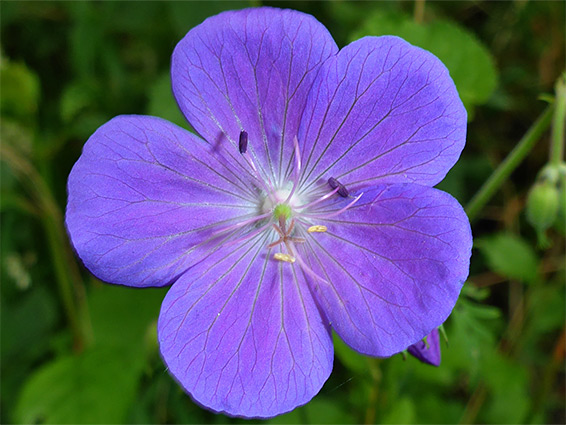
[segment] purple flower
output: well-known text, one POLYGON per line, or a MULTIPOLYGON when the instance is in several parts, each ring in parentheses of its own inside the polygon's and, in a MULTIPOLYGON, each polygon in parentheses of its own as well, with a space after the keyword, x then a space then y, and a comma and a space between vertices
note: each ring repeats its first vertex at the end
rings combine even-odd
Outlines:
POLYGON ((412 345, 407 348, 408 353, 412 355, 422 362, 435 366, 439 366, 441 362, 441 353, 439 333, 438 329, 434 329, 426 338, 426 343, 423 339, 412 345))
POLYGON ((420 340, 448 318, 467 276, 471 249, 470 225, 460 205, 449 195, 434 188, 458 159, 465 142, 466 113, 446 68, 436 57, 395 37, 366 37, 339 50, 327 30, 311 16, 296 11, 261 8, 221 13, 191 30, 177 46, 172 57, 172 87, 180 108, 200 138, 162 119, 146 116, 118 116, 93 133, 69 176, 66 223, 75 249, 90 271, 107 282, 138 287, 172 285, 163 303, 158 325, 159 348, 169 371, 196 402, 214 411, 244 417, 271 417, 307 403, 319 390, 331 372, 333 360, 332 328, 354 349, 370 356, 389 356, 420 340))

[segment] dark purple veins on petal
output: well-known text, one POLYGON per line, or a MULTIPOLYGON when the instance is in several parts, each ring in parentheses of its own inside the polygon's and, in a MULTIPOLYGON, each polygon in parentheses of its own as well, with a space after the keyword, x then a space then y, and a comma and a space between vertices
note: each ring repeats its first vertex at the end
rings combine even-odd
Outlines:
POLYGON ((349 192, 347 188, 341 183, 336 179, 332 177, 328 178, 328 183, 331 187, 333 189, 339 188, 337 193, 341 196, 343 197, 347 197, 349 196, 349 192))
POLYGON ((248 133, 245 131, 241 131, 239 137, 239 152, 242 154, 246 153, 248 144, 248 133))

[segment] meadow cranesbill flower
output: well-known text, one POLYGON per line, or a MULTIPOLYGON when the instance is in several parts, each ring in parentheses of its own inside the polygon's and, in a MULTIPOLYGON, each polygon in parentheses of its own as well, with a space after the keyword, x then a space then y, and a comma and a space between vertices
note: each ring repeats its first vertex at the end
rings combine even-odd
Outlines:
POLYGON ((457 160, 465 143, 466 113, 446 68, 435 56, 396 37, 365 37, 339 50, 327 30, 311 16, 296 11, 262 8, 220 13, 190 31, 174 49, 171 69, 173 93, 182 111, 199 137, 161 119, 147 116, 118 116, 101 127, 90 137, 69 178, 66 223, 74 247, 88 269, 105 282, 138 287, 172 285, 163 302, 158 324, 160 351, 169 371, 196 402, 217 412, 246 417, 272 417, 310 401, 330 374, 333 362, 332 329, 355 350, 371 356, 390 356, 417 342, 447 319, 468 273, 471 244, 470 225, 461 207, 450 195, 433 188, 457 160))

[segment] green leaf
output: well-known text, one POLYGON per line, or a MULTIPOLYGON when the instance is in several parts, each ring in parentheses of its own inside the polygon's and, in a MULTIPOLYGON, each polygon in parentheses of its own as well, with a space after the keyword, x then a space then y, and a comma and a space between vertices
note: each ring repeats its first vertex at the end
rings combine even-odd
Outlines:
POLYGON ((69 124, 78 117, 80 113, 92 106, 96 101, 97 92, 100 92, 101 88, 97 86, 95 80, 90 80, 85 79, 75 81, 67 85, 64 90, 61 98, 60 109, 60 115, 65 124, 69 124))
POLYGON ((499 274, 511 279, 515 279, 527 283, 533 283, 538 277, 538 272, 539 260, 535 253, 534 248, 524 240, 518 236, 512 234, 500 233, 495 235, 475 240, 475 245, 486 258, 489 268, 499 274))
POLYGON ((486 357, 496 350, 497 335, 501 328, 500 312, 496 307, 485 305, 472 301, 461 295, 456 305, 450 319, 447 323, 447 331, 449 342, 449 348, 442 351, 442 367, 454 368, 466 371, 469 376, 470 386, 475 385, 482 375, 482 367, 486 357))
POLYGON ((0 110, 3 116, 8 116, 29 124, 35 119, 35 115, 37 111, 40 92, 40 84, 39 79, 35 73, 28 68, 25 64, 12 62, 3 57, 0 57, 0 110))
POLYGON ((398 36, 413 44, 429 51, 435 55, 446 65, 455 83, 461 98, 471 117, 474 106, 483 104, 487 101, 496 87, 497 79, 497 72, 492 58, 487 48, 470 32, 455 23, 448 21, 439 20, 426 24, 418 24, 408 15, 392 11, 385 11, 380 10, 369 16, 351 36, 349 40, 353 41, 367 35, 393 35, 398 36))
POLYGON ((94 337, 94 346, 79 355, 64 356, 46 364, 32 375, 25 384, 16 408, 15 416, 16 422, 31 423, 41 422, 48 423, 115 423, 124 421, 137 391, 138 386, 149 352, 148 348, 152 349, 156 346, 154 342, 148 347, 146 335, 152 335, 153 325, 158 315, 160 306, 165 290, 139 289, 105 285, 93 288, 89 297, 90 310, 94 337))
POLYGON ((62 357, 44 365, 31 376, 25 385, 15 409, 14 420, 20 423, 118 423, 123 422, 129 406, 133 401, 137 388, 138 378, 143 365, 143 356, 131 357, 128 350, 110 347, 92 348, 78 356, 62 357))
MULTIPOLYGON (((144 344, 147 333, 152 331, 152 325, 157 319, 161 303, 167 289, 142 289, 110 285, 105 285, 95 288, 92 292, 89 302, 95 343, 99 345, 132 347, 134 351, 144 344)), ((140 353, 131 353, 135 355, 140 353)))

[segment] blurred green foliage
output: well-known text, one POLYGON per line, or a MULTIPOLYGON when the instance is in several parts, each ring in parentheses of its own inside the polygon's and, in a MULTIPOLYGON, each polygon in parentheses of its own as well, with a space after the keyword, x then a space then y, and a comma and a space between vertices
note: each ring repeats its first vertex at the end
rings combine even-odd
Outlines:
MULTIPOLYGON (((219 11, 263 4, 240 2, 27 2, 0 2, 1 45, 0 72, 1 142, 0 197, 1 226, 1 371, 0 422, 7 423, 239 423, 246 421, 213 414, 195 405, 166 372, 156 346, 156 320, 165 290, 139 290, 107 286, 92 279, 75 258, 63 228, 66 177, 92 131, 118 114, 153 114, 190 128, 177 108, 170 89, 169 59, 175 45, 190 28, 219 11)), ((560 186, 559 220, 547 230, 548 246, 537 246, 537 231, 530 226, 525 213, 527 195, 539 171, 548 161, 550 136, 546 133, 472 224, 476 242, 470 278, 445 328, 450 342, 442 345, 442 364, 438 369, 408 358, 371 359, 357 354, 335 337, 336 359, 333 373, 319 395, 309 404, 268 422, 277 423, 565 423, 565 350, 564 185, 560 186)), ((551 98, 564 63, 564 2, 527 1, 505 2, 290 2, 264 2, 309 12, 325 24, 341 46, 363 35, 395 34, 438 55, 449 68, 469 113, 468 143, 460 161, 439 186, 466 204, 511 150, 546 106, 539 98, 551 98)))
POLYGON ((365 19, 360 28, 352 33, 349 41, 353 41, 364 36, 396 35, 413 44, 429 51, 441 59, 448 69, 455 83, 463 103, 466 107, 470 118, 473 117, 474 105, 482 105, 488 100, 496 86, 496 72, 494 61, 486 47, 469 31, 458 25, 446 20, 438 19, 426 24, 416 23, 411 15, 395 11, 385 11, 377 10, 369 17, 365 19))

